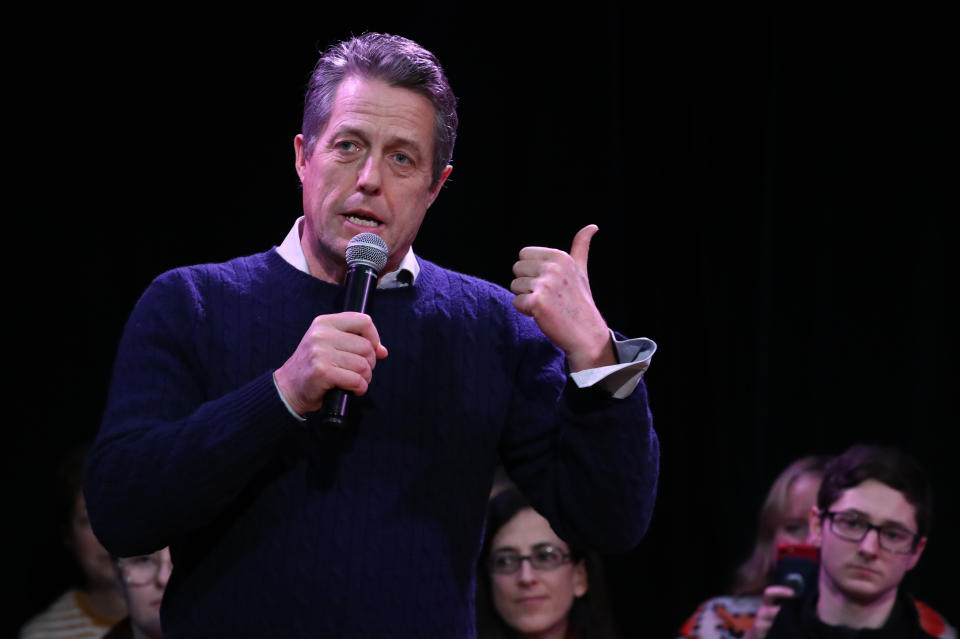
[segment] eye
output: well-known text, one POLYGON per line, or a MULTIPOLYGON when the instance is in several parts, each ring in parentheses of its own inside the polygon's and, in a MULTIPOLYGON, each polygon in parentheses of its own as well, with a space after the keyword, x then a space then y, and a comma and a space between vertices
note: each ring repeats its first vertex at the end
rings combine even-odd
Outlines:
POLYGON ((899 542, 908 539, 911 535, 904 530, 899 528, 882 528, 881 532, 885 538, 891 541, 899 542))
POLYGON ((501 553, 493 556, 492 561, 492 566, 496 569, 500 569, 509 568, 516 564, 517 560, 517 555, 513 553, 501 553))
POLYGON ((336 149, 345 152, 352 152, 358 150, 359 148, 355 143, 347 140, 338 141, 335 145, 336 149))
POLYGON ((407 166, 414 164, 412 159, 409 155, 399 152, 394 154, 393 158, 396 163, 402 166, 407 166))
POLYGON ((534 550, 534 556, 539 562, 546 563, 554 562, 562 559, 562 553, 559 549, 552 546, 544 546, 546 547, 541 547, 534 550))

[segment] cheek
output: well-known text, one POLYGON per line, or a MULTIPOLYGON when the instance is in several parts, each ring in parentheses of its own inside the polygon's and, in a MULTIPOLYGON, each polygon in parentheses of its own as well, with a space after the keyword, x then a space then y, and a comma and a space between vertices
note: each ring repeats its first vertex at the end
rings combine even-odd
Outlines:
POLYGON ((159 621, 159 609, 154 603, 158 598, 162 596, 155 586, 151 585, 131 587, 127 588, 127 597, 129 612, 130 616, 141 626, 148 626, 155 621, 159 621))
POLYGON ((514 580, 501 576, 493 576, 491 579, 491 594, 494 605, 502 617, 506 615, 516 589, 514 580))

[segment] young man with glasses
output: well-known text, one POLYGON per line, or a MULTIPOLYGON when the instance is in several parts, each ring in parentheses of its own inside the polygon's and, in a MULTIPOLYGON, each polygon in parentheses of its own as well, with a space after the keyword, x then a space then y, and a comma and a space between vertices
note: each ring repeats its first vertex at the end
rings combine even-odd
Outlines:
POLYGON ((903 639, 943 636, 948 627, 938 615, 928 619, 921 614, 926 610, 898 588, 906 573, 916 565, 926 545, 931 521, 932 495, 925 473, 915 459, 895 449, 857 444, 828 464, 818 495, 818 504, 811 510, 811 542, 820 548, 819 585, 803 598, 791 598, 789 589, 773 585, 765 591, 766 614, 762 609, 753 637, 770 639, 791 639, 851 637, 853 630, 869 630, 869 637, 903 639), (771 612, 775 613, 767 631, 760 619, 771 612))

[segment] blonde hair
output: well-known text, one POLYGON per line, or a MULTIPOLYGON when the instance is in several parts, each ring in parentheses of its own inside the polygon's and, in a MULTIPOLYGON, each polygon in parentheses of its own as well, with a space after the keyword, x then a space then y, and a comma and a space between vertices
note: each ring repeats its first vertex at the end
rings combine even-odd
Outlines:
POLYGON ((737 596, 760 594, 770 583, 773 573, 775 557, 774 539, 778 528, 782 523, 789 504, 791 487, 798 478, 805 475, 821 477, 825 466, 831 457, 818 455, 803 457, 793 462, 782 471, 771 485, 759 514, 755 544, 753 551, 749 558, 740 565, 735 574, 733 594, 737 596))

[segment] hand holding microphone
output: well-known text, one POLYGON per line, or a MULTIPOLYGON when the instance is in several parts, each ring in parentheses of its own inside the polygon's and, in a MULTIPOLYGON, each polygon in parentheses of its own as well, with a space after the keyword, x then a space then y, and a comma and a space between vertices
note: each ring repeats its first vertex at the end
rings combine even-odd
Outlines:
MULTIPOLYGON (((382 238, 373 233, 361 233, 349 240, 345 253, 348 268, 344 286, 345 291, 344 312, 365 312, 370 294, 375 288, 379 272, 386 264, 388 257, 388 247, 382 238)), ((346 410, 349 396, 348 391, 338 387, 329 390, 324 398, 322 407, 323 421, 341 428, 345 425, 346 410)))
POLYGON ((348 269, 344 284, 344 313, 316 316, 294 353, 275 373, 276 384, 292 410, 301 415, 321 409, 324 421, 339 426, 344 424, 349 394, 361 395, 366 392, 376 361, 387 357, 387 352, 370 317, 364 314, 370 295, 387 260, 388 250, 382 238, 372 233, 361 233, 349 241, 346 251, 348 269))

